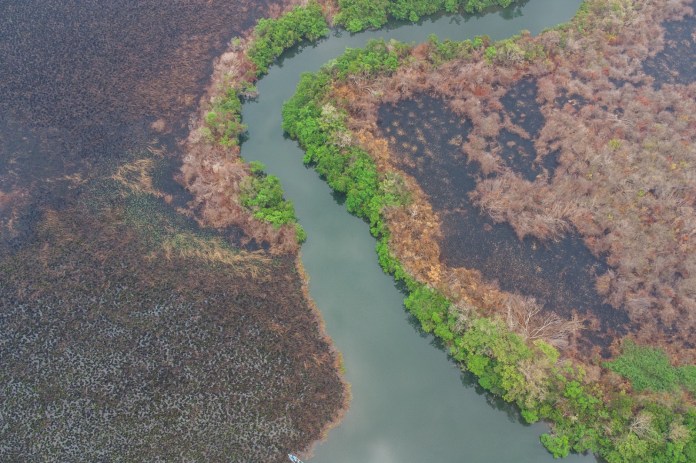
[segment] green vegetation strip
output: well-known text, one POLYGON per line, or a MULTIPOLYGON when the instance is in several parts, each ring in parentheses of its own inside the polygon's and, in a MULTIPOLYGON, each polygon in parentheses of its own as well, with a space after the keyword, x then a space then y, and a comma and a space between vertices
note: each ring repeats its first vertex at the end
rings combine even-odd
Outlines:
POLYGON ((211 110, 206 113, 205 120, 204 135, 209 143, 218 143, 224 147, 229 148, 238 146, 240 137, 246 130, 246 126, 241 121, 241 101, 239 90, 235 88, 229 88, 223 96, 216 98, 213 102, 211 110))
MULTIPOLYGON (((238 149, 241 138, 246 131, 246 126, 242 123, 241 110, 243 97, 257 93, 254 84, 259 77, 268 72, 269 66, 286 50, 305 41, 315 41, 328 35, 329 27, 320 7, 314 0, 304 6, 298 6, 276 19, 261 19, 254 30, 253 37, 246 54, 255 68, 213 101, 211 109, 206 113, 203 134, 208 143, 232 149, 238 149)), ((440 11, 453 12, 457 11, 476 12, 492 6, 508 6, 513 0, 449 0, 439 1, 417 0, 398 0, 393 2, 352 0, 338 2, 341 10, 335 18, 336 24, 341 25, 354 32, 370 27, 380 27, 386 23, 387 16, 416 22, 420 17, 440 11)), ((295 227, 297 239, 299 243, 306 241, 306 233, 297 221, 293 204, 284 198, 279 179, 271 175, 265 175, 261 166, 252 167, 252 178, 243 185, 242 205, 251 210, 255 218, 271 223, 276 229, 288 223, 295 227)), ((373 57, 366 55, 359 59, 344 59, 343 79, 348 75, 377 73, 396 69, 397 62, 394 56, 388 57, 386 62, 381 63, 373 57)), ((432 57, 443 62, 467 53, 473 48, 481 47, 484 43, 480 38, 473 42, 438 41, 434 36, 430 42, 437 44, 439 54, 432 57)), ((497 53, 496 47, 489 47, 486 54, 492 58, 510 55, 511 41, 504 41, 498 46, 505 49, 505 53, 497 53)))
POLYGON ((461 11, 471 14, 479 12, 492 7, 508 7, 514 0, 338 0, 340 10, 335 19, 336 24, 344 27, 351 32, 356 32, 370 28, 379 28, 386 24, 389 18, 416 22, 425 16, 440 12, 454 13, 461 11))
POLYGON ((313 2, 304 7, 297 7, 277 19, 261 19, 254 31, 254 40, 248 52, 249 59, 257 66, 257 72, 259 76, 266 73, 270 65, 287 49, 305 40, 314 41, 329 34, 329 29, 320 7, 317 3, 313 2))
POLYGON ((253 212, 254 217, 270 223, 277 227, 290 223, 294 223, 297 239, 300 243, 306 241, 306 233, 296 220, 294 205, 283 197, 283 191, 278 177, 264 173, 265 166, 261 163, 255 161, 250 163, 252 174, 243 181, 241 203, 253 212))
MULTIPOLYGON (((294 97, 283 106, 283 129, 306 150, 304 162, 313 166, 336 192, 344 194, 348 211, 368 221, 372 234, 378 239, 377 250, 381 267, 403 285, 408 293, 404 306, 419 320, 423 330, 436 335, 462 367, 475 375, 483 388, 517 405, 526 422, 545 420, 553 423, 553 433, 542 435, 542 442, 555 457, 565 456, 570 452, 594 452, 611 463, 636 462, 696 462, 696 411, 692 408, 667 405, 621 392, 604 393, 598 385, 584 380, 585 372, 567 362, 559 362, 559 352, 541 340, 529 344, 497 320, 478 317, 473 311, 457 307, 436 290, 412 278, 389 250, 389 232, 384 221, 384 209, 406 204, 409 199, 397 178, 380 174, 374 162, 364 150, 346 141, 352 139, 346 124, 347 115, 329 95, 332 84, 357 74, 365 78, 388 75, 410 60, 410 47, 396 42, 372 41, 363 49, 351 49, 316 73, 303 75, 294 97)), ((431 62, 473 53, 475 59, 495 58, 484 40, 466 41, 459 45, 431 40, 431 62)), ((633 379, 641 377, 624 366, 635 363, 629 347, 626 357, 611 367, 633 379)), ((694 371, 690 367, 676 373, 683 385, 693 385, 694 371)), ((652 378, 651 370, 638 369, 652 378)), ((510 48, 511 41, 502 46, 510 48)))
MULTIPOLYGON (((389 249, 389 234, 383 215, 385 208, 404 206, 411 200, 403 182, 395 173, 380 174, 368 153, 351 143, 351 135, 346 126, 346 113, 328 95, 332 83, 357 75, 367 79, 388 75, 410 60, 410 47, 394 42, 373 41, 364 49, 351 49, 317 73, 303 75, 296 94, 283 108, 284 129, 306 149, 304 162, 313 166, 334 190, 345 195, 347 210, 369 222, 371 233, 378 239, 377 250, 381 267, 403 284, 408 293, 404 306, 420 321, 423 330, 438 336, 463 368, 475 375, 483 388, 519 406, 523 418, 529 423, 545 419, 553 424, 553 433, 542 435, 542 443, 558 458, 571 452, 594 452, 612 463, 640 461, 661 462, 696 462, 696 412, 691 408, 666 405, 620 392, 604 393, 597 384, 588 384, 581 369, 559 361, 559 353, 551 346, 541 341, 528 344, 497 320, 478 317, 474 312, 456 306, 440 293, 408 275, 389 249)), ((214 103, 206 119, 209 140, 228 147, 237 146, 245 128, 241 121, 241 95, 254 93, 253 83, 287 49, 305 40, 316 40, 328 34, 328 26, 317 3, 299 7, 279 18, 260 21, 247 55, 256 67, 244 81, 239 83, 214 103)), ((352 32, 384 25, 389 17, 414 21, 425 15, 441 11, 477 12, 494 5, 507 6, 511 0, 445 1, 401 0, 393 1, 339 0, 340 11, 334 21, 352 32)), ((654 349, 639 348, 627 343, 623 355, 606 366, 632 381, 635 390, 673 391, 680 385, 695 394, 696 367, 672 367, 664 354, 654 349)), ((543 56, 543 49, 522 49, 513 38, 491 44, 487 38, 457 42, 430 37, 428 59, 433 66, 458 58, 475 57, 493 63, 523 59, 530 61, 543 56)), ((296 223, 298 240, 304 240, 304 232, 297 224, 292 204, 283 198, 279 180, 263 173, 263 165, 252 164, 252 175, 244 186, 241 201, 258 218, 279 226, 286 223, 296 223)), ((581 8, 575 23, 581 26, 587 8, 581 8)))

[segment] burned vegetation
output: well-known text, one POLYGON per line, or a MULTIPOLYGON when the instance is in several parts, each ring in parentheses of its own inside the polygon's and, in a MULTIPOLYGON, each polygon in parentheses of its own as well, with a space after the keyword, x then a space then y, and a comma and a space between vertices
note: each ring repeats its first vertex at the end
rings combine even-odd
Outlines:
MULTIPOLYGON (((169 3, 85 2, 6 2, 0 6, 0 96, 0 362, 3 367, 0 373, 0 461, 192 461, 279 462, 316 441, 345 405, 346 394, 332 349, 304 287, 293 233, 287 247, 247 210, 237 209, 238 221, 205 222, 192 194, 174 179, 181 167, 181 147, 189 132, 189 115, 195 110, 213 69, 213 59, 262 15, 278 13, 282 6, 255 2, 190 1, 169 3)), ((223 147, 208 147, 219 157, 227 156, 223 147)))
POLYGON ((87 0, 68 2, 44 1, 6 2, 0 6, 0 14, 5 19, 0 26, 0 176, 0 247, 15 249, 28 239, 43 208, 56 209, 75 202, 84 181, 109 174, 116 159, 126 159, 130 150, 141 150, 150 145, 163 150, 173 159, 177 158, 177 139, 187 135, 188 116, 194 109, 212 70, 213 57, 222 52, 232 35, 250 27, 267 10, 263 3, 187 1, 169 5, 133 5, 126 1, 103 2, 87 0))
POLYGON ((337 85, 334 94, 349 113, 348 123, 362 147, 371 152, 381 171, 400 172, 412 193, 413 203, 402 210, 388 209, 391 248, 409 271, 454 299, 507 319, 511 329, 521 332, 519 319, 543 326, 554 316, 565 320, 543 335, 600 376, 600 358, 620 354, 621 340, 628 336, 640 343, 662 347, 676 365, 696 362, 696 279, 696 183, 694 161, 696 154, 696 89, 693 82, 693 4, 686 3, 592 1, 584 4, 573 22, 532 37, 527 34, 492 44, 484 38, 461 43, 433 40, 410 49, 411 58, 389 75, 370 80, 359 75, 337 85))
MULTIPOLYGON (((483 280, 491 282, 501 290, 531 298, 547 311, 552 311, 568 320, 593 319, 598 324, 588 337, 578 339, 578 348, 589 354, 597 345, 605 357, 610 356, 608 348, 616 336, 626 334, 627 317, 624 311, 612 309, 595 291, 594 280, 608 271, 606 263, 594 256, 576 233, 570 233, 556 241, 542 241, 530 235, 520 240, 511 226, 504 222, 497 222, 488 214, 478 208, 470 198, 483 174, 478 162, 468 160, 456 142, 467 139, 473 125, 460 122, 460 118, 443 107, 443 101, 422 95, 418 100, 402 100, 397 106, 387 105, 380 108, 379 115, 380 126, 388 138, 393 151, 397 152, 397 166, 416 180, 428 197, 441 222, 440 262, 449 267, 474 269, 481 273, 483 280)), ((504 164, 519 175, 528 176, 541 169, 534 164, 535 158, 515 145, 501 151, 504 164)), ((486 178, 494 178, 497 174, 493 171, 486 178)), ((501 129, 501 139, 509 142, 501 129)), ((516 309, 522 299, 516 298, 516 309)))
POLYGON ((645 61, 643 66, 645 73, 651 76, 654 80, 653 85, 658 88, 665 84, 677 84, 688 85, 696 81, 696 61, 694 57, 696 53, 696 15, 691 14, 679 19, 666 21, 661 25, 664 29, 663 48, 645 61))
POLYGON ((335 355, 304 289, 296 254, 263 250, 239 228, 210 229, 175 211, 168 200, 172 172, 169 160, 150 152, 115 164, 112 175, 82 182, 80 198, 58 210, 42 209, 28 240, 0 257, 0 324, 2 371, 0 375, 0 395, 3 399, 0 453, 3 460, 120 461, 194 460, 248 462, 284 462, 287 453, 303 449, 322 436, 325 428, 344 407, 346 398, 335 355))

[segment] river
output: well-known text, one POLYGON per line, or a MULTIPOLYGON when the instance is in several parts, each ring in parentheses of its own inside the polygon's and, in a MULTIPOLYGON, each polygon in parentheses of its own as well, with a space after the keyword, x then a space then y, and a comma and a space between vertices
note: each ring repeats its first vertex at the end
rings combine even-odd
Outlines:
MULTIPOLYGON (((422 42, 433 32, 441 38, 461 40, 485 34, 499 40, 525 29, 535 34, 545 28, 570 19, 580 4, 580 0, 532 0, 523 6, 481 16, 468 18, 445 16, 425 21, 418 25, 394 24, 386 29, 355 34, 335 32, 320 43, 291 51, 258 82, 259 98, 244 105, 243 114, 249 137, 242 147, 242 156, 248 161, 262 161, 270 172, 280 178, 287 197, 294 202, 299 220, 309 235, 302 249, 302 257, 310 282, 310 293, 322 313, 328 333, 343 355, 347 379, 352 389, 352 402, 344 419, 315 450, 307 461, 313 463, 409 463, 413 462, 522 463, 550 462, 554 459, 540 444, 538 436, 548 428, 543 424, 528 426, 521 423, 513 409, 481 393, 436 344, 431 336, 420 332, 403 308, 403 296, 392 279, 381 271, 374 251, 375 243, 365 223, 350 214, 335 199, 326 183, 302 164, 303 152, 295 142, 285 137, 281 128, 281 105, 294 94, 301 72, 313 72, 348 47, 362 47, 369 39, 382 37, 408 42, 422 42)), ((592 457, 573 455, 565 462, 597 461, 592 457)))

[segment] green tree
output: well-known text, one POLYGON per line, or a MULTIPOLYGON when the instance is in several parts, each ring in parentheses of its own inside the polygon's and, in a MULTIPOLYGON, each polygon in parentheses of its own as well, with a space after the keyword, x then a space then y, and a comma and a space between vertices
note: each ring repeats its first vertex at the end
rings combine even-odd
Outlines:
POLYGON ((286 224, 294 224, 298 242, 305 242, 306 234, 304 230, 297 222, 293 204, 283 197, 283 191, 278 177, 264 173, 265 167, 260 162, 253 162, 249 164, 253 175, 246 178, 242 186, 241 204, 253 212, 254 217, 270 223, 277 229, 286 224))
POLYGON ((329 29, 320 7, 316 2, 310 2, 306 7, 299 6, 277 19, 261 19, 254 30, 254 39, 248 52, 248 57, 257 67, 257 75, 266 74, 270 65, 286 50, 304 40, 315 41, 329 34, 329 29))

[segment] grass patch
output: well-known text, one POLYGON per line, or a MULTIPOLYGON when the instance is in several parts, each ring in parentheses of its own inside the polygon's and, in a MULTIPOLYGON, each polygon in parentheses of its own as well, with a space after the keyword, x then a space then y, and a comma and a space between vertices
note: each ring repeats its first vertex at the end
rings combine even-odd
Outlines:
POLYGON ((696 366, 691 365, 676 367, 671 364, 667 355, 664 351, 658 348, 647 346, 640 346, 628 339, 623 345, 623 353, 616 360, 604 363, 606 367, 628 379, 636 391, 641 392, 647 390, 658 392, 665 391, 674 391, 681 386, 696 395, 696 366))

